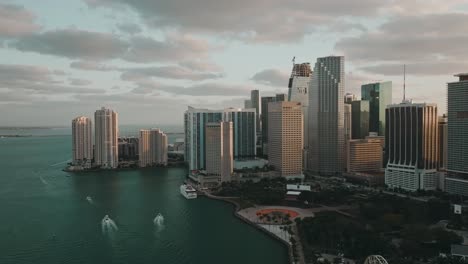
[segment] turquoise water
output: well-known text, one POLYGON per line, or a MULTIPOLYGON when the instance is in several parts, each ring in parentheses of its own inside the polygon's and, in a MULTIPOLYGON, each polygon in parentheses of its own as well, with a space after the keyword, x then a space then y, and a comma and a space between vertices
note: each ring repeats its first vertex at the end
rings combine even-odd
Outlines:
POLYGON ((181 168, 133 170, 79 174, 73 174, 60 171, 70 157, 70 135, 16 138, 0 138, 0 264, 21 263, 161 263, 205 263, 267 263, 272 264, 287 263, 287 251, 283 245, 234 217, 231 205, 203 198, 188 201, 180 195, 178 188, 185 178, 186 170, 181 168), (118 230, 103 233, 101 221, 106 214, 116 223, 118 230), (152 221, 159 212, 165 217, 164 226, 156 226, 152 221))

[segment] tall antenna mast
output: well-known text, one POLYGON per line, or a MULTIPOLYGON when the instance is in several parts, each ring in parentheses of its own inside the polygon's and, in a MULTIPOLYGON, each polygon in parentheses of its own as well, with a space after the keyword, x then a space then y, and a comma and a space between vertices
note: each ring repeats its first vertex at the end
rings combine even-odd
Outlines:
POLYGON ((404 76, 403 91, 403 103, 406 102, 406 66, 404 63, 404 76))

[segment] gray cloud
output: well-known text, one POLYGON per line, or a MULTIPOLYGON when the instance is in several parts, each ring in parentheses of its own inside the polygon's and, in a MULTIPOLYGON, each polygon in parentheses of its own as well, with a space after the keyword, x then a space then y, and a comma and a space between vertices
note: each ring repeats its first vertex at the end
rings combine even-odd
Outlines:
POLYGON ((142 31, 141 27, 137 24, 133 23, 119 23, 121 24, 117 24, 117 28, 122 32, 132 35, 137 34, 142 32, 142 31))
POLYGON ((446 60, 458 60, 459 58, 468 56, 468 49, 466 49, 466 43, 468 43, 468 35, 464 32, 468 32, 468 14, 428 14, 423 15, 396 17, 385 23, 376 31, 370 32, 354 37, 345 38, 337 42, 335 48, 339 51, 343 52, 349 59, 356 61, 414 61, 424 61, 435 62, 441 59, 446 60))
POLYGON ((194 38, 188 35, 171 34, 173 35, 168 35, 166 39, 162 41, 147 37, 135 37, 130 40, 130 48, 123 58, 128 61, 145 63, 150 62, 155 62, 179 60, 185 60, 191 58, 205 58, 209 51, 213 51, 214 47, 211 47, 208 42, 201 39, 194 38))
POLYGON ((167 78, 172 79, 180 79, 196 81, 204 80, 209 79, 218 79, 222 77, 222 74, 218 73, 197 72, 188 69, 175 66, 161 66, 159 67, 131 68, 124 71, 121 76, 121 80, 133 81, 147 78, 152 77, 167 78))
POLYGON ((20 6, 9 4, 4 4, 0 3, 0 36, 7 37, 16 37, 33 33, 40 30, 40 26, 35 23, 36 18, 35 15, 24 8, 20 6))
POLYGON ((71 68, 89 71, 117 71, 120 70, 116 67, 111 66, 103 64, 99 62, 91 61, 75 61, 70 64, 70 66, 71 68))
MULTIPOLYGON (((468 62, 459 62, 437 61, 432 62, 410 63, 406 63, 406 71, 408 75, 422 76, 431 75, 448 75, 460 72, 461 71, 465 72, 468 68, 468 62)), ((403 64, 398 64, 392 63, 390 64, 381 64, 363 67, 359 69, 370 73, 377 74, 395 76, 403 76, 403 64)))
POLYGON ((45 67, 41 67, 28 65, 12 65, 0 64, 0 88, 6 89, 13 94, 23 94, 26 92, 35 94, 63 95, 77 93, 104 93, 106 90, 93 88, 85 88, 62 85, 63 82, 54 78, 54 72, 45 67))
POLYGON ((9 43, 9 47, 15 48, 21 51, 26 51, 65 57, 73 59, 82 59, 89 62, 74 62, 71 66, 76 68, 100 70, 103 71, 108 69, 99 65, 94 65, 97 61, 121 58, 128 61, 144 63, 153 62, 161 62, 207 58, 208 53, 219 48, 212 46, 204 40, 193 37, 189 35, 173 34, 168 34, 164 40, 157 40, 149 37, 139 36, 132 37, 128 40, 113 34, 87 31, 76 29, 59 29, 25 36, 9 43))
POLYGON ((92 81, 84 79, 76 78, 69 78, 69 82, 71 85, 78 86, 86 86, 92 84, 92 81))
POLYGON ((62 29, 60 30, 48 31, 23 37, 17 41, 12 43, 11 45, 21 51, 29 51, 46 54, 61 56, 70 58, 107 59, 116 58, 125 53, 128 48, 128 44, 124 41, 116 36, 108 33, 99 33, 76 29, 62 29))
POLYGON ((220 72, 224 71, 222 66, 206 60, 188 60, 186 61, 179 62, 179 65, 186 68, 190 69, 194 71, 205 72, 220 72))
POLYGON ((247 41, 264 42, 292 42, 300 40, 307 34, 318 30, 322 32, 342 32, 356 29, 363 30, 362 25, 351 22, 349 18, 366 18, 378 15, 386 16, 395 14, 418 13, 423 13, 429 10, 444 10, 457 4, 461 0, 435 1, 426 1, 422 5, 420 0, 349 0, 345 1, 339 0, 318 1, 296 0, 287 3, 281 0, 258 1, 240 0, 235 1, 227 0, 220 0, 216 1, 208 0, 191 1, 181 0, 164 1, 142 0, 137 1, 127 0, 85 0, 90 7, 107 6, 113 8, 125 6, 137 12, 148 26, 160 29, 178 29, 188 32, 212 33, 242 39, 247 41))
POLYGON ((305 34, 315 31, 317 27, 323 27, 332 23, 337 17, 344 16, 348 17, 357 16, 373 16, 383 8, 390 6, 391 1, 375 1, 371 0, 349 1, 334 0, 326 1, 296 1, 286 4, 282 0, 260 1, 251 1, 245 0, 233 1, 225 0, 213 1, 209 0, 195 1, 174 0, 169 2, 146 0, 137 1, 123 0, 114 1, 106 0, 85 0, 89 6, 108 6, 115 7, 117 3, 128 6, 137 12, 149 26, 160 28, 178 28, 186 31, 216 33, 252 41, 267 42, 287 42, 300 40, 305 34))
POLYGON ((250 79, 258 83, 263 84, 275 86, 278 86, 287 87, 289 75, 285 72, 281 71, 277 69, 265 69, 265 70, 258 72, 250 79))

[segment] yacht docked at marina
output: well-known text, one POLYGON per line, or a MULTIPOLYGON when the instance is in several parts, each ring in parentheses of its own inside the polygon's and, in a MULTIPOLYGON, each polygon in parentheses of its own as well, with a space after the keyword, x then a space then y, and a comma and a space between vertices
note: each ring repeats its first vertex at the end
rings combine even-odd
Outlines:
POLYGON ((192 186, 185 183, 180 186, 180 193, 187 199, 193 199, 197 198, 197 192, 192 186))

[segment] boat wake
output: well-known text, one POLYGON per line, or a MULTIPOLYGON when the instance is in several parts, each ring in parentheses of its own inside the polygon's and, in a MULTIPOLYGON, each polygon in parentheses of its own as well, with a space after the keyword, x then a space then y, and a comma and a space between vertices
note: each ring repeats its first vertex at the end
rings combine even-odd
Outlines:
POLYGON ((57 163, 50 165, 52 167, 60 165, 71 161, 71 159, 70 159, 57 163))

